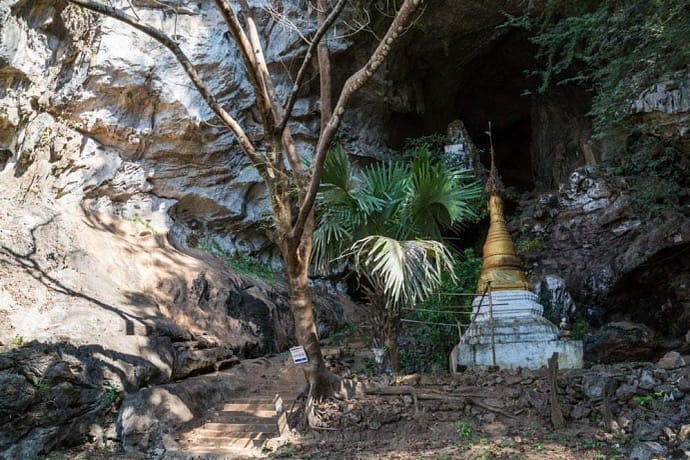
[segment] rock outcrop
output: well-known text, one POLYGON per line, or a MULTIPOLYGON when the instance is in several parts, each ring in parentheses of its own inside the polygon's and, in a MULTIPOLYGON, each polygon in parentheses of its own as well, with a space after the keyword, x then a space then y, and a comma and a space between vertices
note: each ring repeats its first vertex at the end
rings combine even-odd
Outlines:
POLYGON ((555 275, 563 278, 571 294, 580 317, 586 317, 596 325, 611 321, 631 321, 645 324, 664 335, 684 336, 690 326, 688 321, 687 284, 689 269, 685 254, 690 246, 690 216, 687 203, 682 201, 668 204, 648 200, 644 195, 645 190, 636 189, 629 178, 612 175, 601 168, 587 167, 574 171, 567 182, 562 184, 558 193, 544 193, 520 202, 520 207, 511 224, 512 231, 520 234, 516 245, 523 248, 522 255, 535 277, 555 275))

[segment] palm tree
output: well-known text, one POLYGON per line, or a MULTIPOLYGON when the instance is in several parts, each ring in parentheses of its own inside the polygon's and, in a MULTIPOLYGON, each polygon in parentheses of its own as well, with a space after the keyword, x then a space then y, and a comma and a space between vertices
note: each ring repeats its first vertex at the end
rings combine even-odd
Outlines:
POLYGON ((314 265, 316 270, 323 271, 336 264, 351 263, 355 271, 365 282, 365 293, 371 307, 372 337, 375 346, 386 348, 391 368, 398 371, 398 338, 401 327, 400 315, 402 307, 413 306, 427 298, 441 284, 441 276, 444 271, 452 272, 452 259, 449 250, 441 241, 443 228, 453 228, 477 216, 471 203, 481 196, 481 190, 470 172, 446 165, 434 157, 424 148, 417 150, 411 158, 374 164, 356 173, 344 149, 337 147, 331 151, 326 159, 318 200, 320 206, 317 229, 314 234, 314 265))

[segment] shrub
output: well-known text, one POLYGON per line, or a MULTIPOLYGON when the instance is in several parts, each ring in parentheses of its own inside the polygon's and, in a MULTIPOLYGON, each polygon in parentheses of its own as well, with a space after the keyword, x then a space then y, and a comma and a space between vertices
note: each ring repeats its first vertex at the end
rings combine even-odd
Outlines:
POLYGON ((401 354, 401 366, 403 370, 410 372, 426 370, 435 365, 443 369, 447 368, 447 360, 452 349, 459 340, 456 322, 465 324, 469 323, 471 297, 456 294, 471 294, 475 292, 482 264, 482 258, 476 256, 473 249, 466 249, 462 252, 454 255, 453 268, 455 279, 449 274, 444 275, 442 282, 437 294, 417 306, 408 319, 430 323, 421 325, 414 323, 414 350, 404 350, 401 354), (444 323, 449 325, 440 325, 444 323))

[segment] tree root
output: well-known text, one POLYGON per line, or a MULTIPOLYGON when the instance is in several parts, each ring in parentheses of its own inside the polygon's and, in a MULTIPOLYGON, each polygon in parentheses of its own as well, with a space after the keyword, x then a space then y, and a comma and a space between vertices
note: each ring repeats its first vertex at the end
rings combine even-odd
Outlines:
POLYGON ((457 401, 466 404, 473 405, 480 408, 512 419, 516 418, 516 415, 507 412, 501 409, 487 404, 478 399, 489 397, 485 395, 470 394, 452 395, 434 390, 420 391, 413 387, 407 386, 395 386, 391 387, 371 387, 365 388, 365 394, 374 395, 401 395, 410 394, 413 398, 415 405, 415 415, 419 414, 418 404, 417 403, 418 399, 425 400, 457 401))

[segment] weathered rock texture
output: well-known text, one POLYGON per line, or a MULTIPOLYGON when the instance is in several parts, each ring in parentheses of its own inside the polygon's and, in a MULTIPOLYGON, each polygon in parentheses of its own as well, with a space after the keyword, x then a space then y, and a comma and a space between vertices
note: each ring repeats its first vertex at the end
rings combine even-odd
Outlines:
POLYGON ((680 72, 671 76, 667 76, 664 80, 657 83, 641 94, 639 98, 632 103, 632 111, 634 119, 639 120, 644 131, 663 138, 673 138, 683 145, 685 151, 690 153, 690 76, 686 73, 680 72))
MULTIPOLYGON (((7 92, 0 94, 2 133, 0 137, 0 165, 11 162, 18 173, 34 159, 30 146, 51 136, 52 131, 73 128, 85 137, 85 154, 97 148, 111 155, 108 171, 90 183, 87 205, 106 211, 148 219, 158 210, 167 216, 172 239, 180 247, 196 247, 212 240, 224 250, 250 253, 275 262, 277 253, 264 229, 270 225, 270 211, 259 176, 248 166, 233 137, 222 128, 191 85, 173 56, 152 40, 113 20, 100 18, 60 1, 2 0, 0 63, 7 92), (32 137, 27 134, 29 123, 50 113, 50 126, 35 126, 32 137)), ((504 12, 520 13, 521 1, 431 1, 415 26, 404 35, 388 64, 358 96, 344 118, 340 139, 354 154, 382 158, 391 146, 400 146, 404 138, 444 131, 449 122, 461 118, 484 146, 486 123, 493 120, 500 168, 525 187, 535 182, 534 174, 522 164, 547 158, 561 136, 562 124, 530 124, 531 100, 520 96, 528 83, 519 77, 532 53, 525 35, 507 28, 496 29, 505 19, 504 12), (531 154, 528 140, 531 130, 548 131, 531 154)), ((253 98, 238 56, 212 3, 183 0, 172 6, 165 2, 135 2, 139 16, 170 34, 178 34, 182 48, 196 65, 210 88, 256 141, 261 139, 261 128, 252 110, 253 98)), ((264 1, 251 1, 262 31, 268 65, 275 76, 277 96, 284 101, 307 45, 295 31, 271 18, 264 1)), ((336 88, 363 63, 374 44, 371 33, 330 35, 336 88)), ((303 155, 308 157, 314 144, 319 113, 316 85, 306 85, 296 104, 294 122, 289 125, 303 155)), ((370 17, 369 28, 375 32, 387 25, 379 10, 390 6, 363 3, 347 9, 337 31, 348 31, 347 24, 370 17)), ((300 1, 283 1, 274 7, 307 35, 315 29, 300 1)), ((540 182, 549 182, 573 161, 535 168, 540 182)), ((572 108, 552 103, 549 110, 571 112, 572 108)), ((113 5, 128 5, 122 0, 113 5)))
MULTIPOLYGON (((100 19, 62 1, 5 1, 0 2, 0 257, 0 345, 9 355, 0 372, 4 395, 16 395, 4 401, 0 457, 32 458, 58 445, 83 442, 93 424, 104 426, 109 407, 99 399, 107 385, 129 393, 145 386, 156 385, 234 365, 239 359, 281 351, 293 342, 293 322, 287 299, 287 289, 277 273, 270 284, 237 274, 203 252, 187 249, 202 245, 209 230, 219 237, 212 247, 261 249, 268 241, 258 225, 270 215, 257 175, 247 168, 242 156, 231 155, 235 140, 216 124, 172 56, 153 42, 116 22, 100 19), (51 381, 51 369, 64 361, 71 367, 65 381, 51 381), (45 391, 65 403, 65 411, 55 411, 40 393, 45 391), (186 249, 184 253, 169 242, 168 236, 186 249)), ((178 2, 179 14, 169 15, 169 7, 158 3, 136 2, 140 16, 170 33, 185 31, 182 45, 200 67, 213 91, 221 95, 253 136, 258 132, 250 110, 253 102, 234 50, 223 34, 225 29, 210 3, 178 2)), ((276 29, 267 53, 272 65, 286 65, 306 47, 295 34, 276 29)), ((318 332, 324 336, 341 322, 338 303, 323 293, 317 303, 318 332)), ((284 13, 298 19, 296 3, 287 5, 284 13)), ((310 113, 309 100, 300 100, 297 112, 310 113)), ((300 139, 300 117, 292 130, 300 139)), ((302 132, 312 129, 306 121, 302 132)))
MULTIPOLYGON (((597 167, 579 168, 572 173, 567 183, 562 184, 558 193, 545 193, 520 202, 520 209, 511 223, 527 266, 536 276, 555 275, 562 277, 572 294, 572 299, 556 299, 554 305, 563 313, 571 313, 575 310, 567 305, 574 300, 578 314, 600 324, 607 321, 631 321, 645 324, 664 336, 683 337, 690 327, 690 305, 688 301, 688 278, 690 271, 687 254, 690 243, 690 214, 686 199, 670 203, 651 201, 643 194, 646 190, 636 190, 631 183, 631 179, 612 175, 597 167)), ((645 339, 647 347, 636 339, 618 350, 628 349, 629 357, 603 342, 601 351, 612 359, 637 358, 651 358, 659 344, 645 339)))

